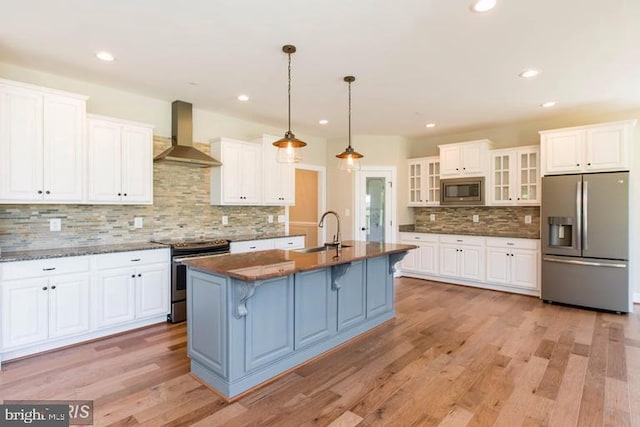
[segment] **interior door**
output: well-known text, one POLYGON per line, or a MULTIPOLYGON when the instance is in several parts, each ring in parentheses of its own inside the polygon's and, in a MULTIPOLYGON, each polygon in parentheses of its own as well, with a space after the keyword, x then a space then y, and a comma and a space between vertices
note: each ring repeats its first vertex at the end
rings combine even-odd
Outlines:
POLYGON ((358 217, 357 218, 355 235, 357 240, 371 242, 389 242, 393 241, 392 234, 392 193, 393 189, 392 184, 392 173, 388 170, 382 170, 376 171, 373 170, 369 171, 359 171, 358 183, 359 195, 357 202, 358 217))

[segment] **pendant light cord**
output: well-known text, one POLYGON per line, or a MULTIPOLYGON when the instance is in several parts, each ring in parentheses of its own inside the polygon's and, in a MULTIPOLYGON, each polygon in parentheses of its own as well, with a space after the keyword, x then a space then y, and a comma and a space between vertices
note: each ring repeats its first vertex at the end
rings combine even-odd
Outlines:
POLYGON ((348 84, 349 84, 348 90, 349 89, 348 99, 349 101, 348 120, 348 137, 349 135, 348 144, 350 149, 351 147, 351 83, 349 80, 348 84))
POLYGON ((288 132, 290 135, 291 131, 291 53, 288 53, 288 132))

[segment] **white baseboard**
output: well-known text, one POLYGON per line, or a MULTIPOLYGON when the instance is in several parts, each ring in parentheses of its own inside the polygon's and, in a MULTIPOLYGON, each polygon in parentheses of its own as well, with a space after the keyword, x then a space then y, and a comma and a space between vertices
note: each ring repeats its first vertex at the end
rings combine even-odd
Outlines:
POLYGON ((638 292, 637 292, 633 294, 633 302, 639 304, 640 304, 640 293, 638 292))

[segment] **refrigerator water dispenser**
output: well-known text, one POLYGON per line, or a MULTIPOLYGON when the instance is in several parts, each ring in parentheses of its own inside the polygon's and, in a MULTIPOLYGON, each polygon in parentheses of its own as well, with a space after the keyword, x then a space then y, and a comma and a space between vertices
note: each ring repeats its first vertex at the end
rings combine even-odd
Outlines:
POLYGON ((572 247, 573 223, 573 217, 548 217, 549 229, 549 246, 562 247, 572 247))

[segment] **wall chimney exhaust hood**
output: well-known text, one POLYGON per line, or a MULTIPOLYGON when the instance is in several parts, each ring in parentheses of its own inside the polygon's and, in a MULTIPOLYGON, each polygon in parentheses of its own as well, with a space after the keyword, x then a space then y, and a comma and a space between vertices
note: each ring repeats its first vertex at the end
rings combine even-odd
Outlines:
POLYGON ((221 163, 215 159, 193 147, 193 132, 192 109, 192 104, 182 101, 175 100, 172 104, 172 146, 155 157, 153 161, 160 161, 183 165, 189 167, 197 167, 201 168, 221 165, 221 163))

